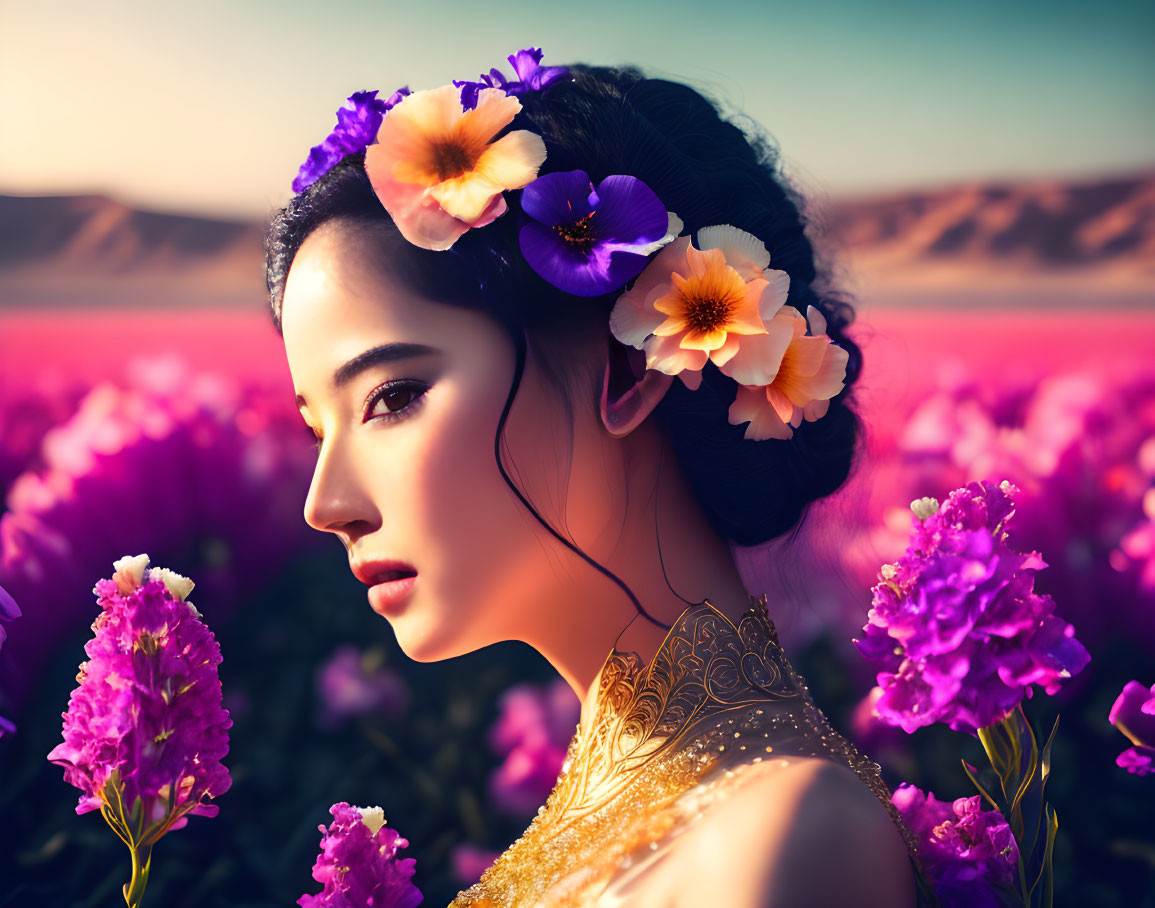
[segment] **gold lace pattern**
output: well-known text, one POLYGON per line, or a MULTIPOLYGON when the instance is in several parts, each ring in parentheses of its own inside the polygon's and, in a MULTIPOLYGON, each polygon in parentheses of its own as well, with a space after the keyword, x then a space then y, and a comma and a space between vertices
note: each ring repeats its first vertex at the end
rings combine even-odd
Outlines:
POLYGON ((586 734, 579 724, 554 789, 527 829, 472 886, 460 893, 449 908, 530 908, 579 908, 630 903, 613 895, 653 860, 711 804, 743 780, 743 772, 766 760, 788 756, 823 757, 849 766, 885 805, 905 839, 912 862, 917 869, 917 843, 891 801, 879 768, 832 728, 781 649, 764 597, 754 597, 736 625, 707 601, 689 606, 678 618, 647 668, 637 653, 612 650, 599 674, 593 717, 586 734))

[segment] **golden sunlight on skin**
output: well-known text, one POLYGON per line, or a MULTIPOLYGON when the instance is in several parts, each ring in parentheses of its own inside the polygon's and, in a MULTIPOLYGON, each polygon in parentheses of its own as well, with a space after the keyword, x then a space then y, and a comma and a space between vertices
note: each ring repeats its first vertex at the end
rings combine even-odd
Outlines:
MULTIPOLYGON (((313 528, 339 535, 357 562, 393 558, 412 564, 419 573, 410 599, 390 620, 402 650, 418 662, 448 659, 503 640, 519 639, 541 651, 584 701, 620 631, 619 647, 650 659, 667 632, 636 615, 634 607, 619 587, 554 538, 526 511, 499 474, 493 453, 494 435, 514 371, 514 348, 505 333, 485 314, 424 300, 372 264, 373 238, 330 222, 306 238, 292 265, 283 300, 283 337, 295 390, 306 399, 301 415, 323 442, 305 506, 305 519, 313 528), (369 348, 392 342, 422 343, 442 352, 374 366, 334 392, 331 379, 340 366, 369 348), (408 379, 420 383, 416 396, 402 392, 388 399, 403 418, 389 422, 384 400, 364 419, 365 403, 382 382, 408 379)), ((610 434, 599 414, 600 383, 591 381, 586 398, 575 402, 574 450, 567 489, 559 488, 566 466, 565 413, 531 353, 505 429, 505 470, 547 521, 629 585, 648 613, 668 625, 687 607, 662 576, 655 537, 655 504, 670 585, 690 603, 706 598, 734 620, 750 604, 728 548, 706 523, 667 450, 660 478, 657 470, 663 439, 649 420, 621 439, 610 434)), ((608 347, 590 353, 601 377, 608 347)))
POLYGON ((680 839, 672 857, 673 869, 654 881, 670 887, 670 900, 639 899, 637 904, 668 904, 676 908, 722 903, 733 908, 816 908, 853 905, 857 908, 913 908, 917 899, 904 840, 882 804, 850 769, 821 758, 790 758, 761 763, 735 792, 706 814, 680 839))

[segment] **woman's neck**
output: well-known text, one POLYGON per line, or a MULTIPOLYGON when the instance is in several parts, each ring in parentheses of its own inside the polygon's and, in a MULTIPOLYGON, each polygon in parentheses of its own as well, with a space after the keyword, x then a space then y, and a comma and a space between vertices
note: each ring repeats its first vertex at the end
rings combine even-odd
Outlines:
POLYGON ((598 545, 581 547, 628 586, 651 621, 638 612, 623 588, 587 564, 566 573, 576 581, 565 585, 529 643, 541 652, 573 689, 583 705, 581 726, 585 727, 596 699, 596 681, 612 649, 636 652, 647 665, 664 641, 670 627, 688 606, 706 600, 735 623, 750 604, 750 593, 745 589, 728 544, 711 528, 669 449, 663 451, 656 431, 635 439, 634 446, 616 448, 623 469, 615 473, 615 464, 602 462, 603 476, 625 475, 629 493, 621 496, 628 502, 620 533, 598 545))

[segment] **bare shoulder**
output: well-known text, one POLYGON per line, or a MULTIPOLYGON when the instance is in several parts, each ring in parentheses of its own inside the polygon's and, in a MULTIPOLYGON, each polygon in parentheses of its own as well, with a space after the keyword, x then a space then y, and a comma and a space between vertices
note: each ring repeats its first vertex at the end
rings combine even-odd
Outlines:
POLYGON ((796 758, 784 764, 774 761, 748 768, 741 781, 725 798, 707 811, 682 843, 688 852, 678 866, 685 875, 679 887, 679 905, 724 904, 740 908, 802 908, 851 904, 861 908, 901 908, 915 905, 915 889, 905 843, 884 805, 849 767, 820 758, 796 758))

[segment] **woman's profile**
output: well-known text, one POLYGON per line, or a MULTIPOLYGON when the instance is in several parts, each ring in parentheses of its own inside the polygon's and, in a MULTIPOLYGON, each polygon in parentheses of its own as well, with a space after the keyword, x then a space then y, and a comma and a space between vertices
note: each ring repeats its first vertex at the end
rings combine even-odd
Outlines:
POLYGON ((510 639, 540 650, 580 697, 582 714, 555 789, 525 832, 454 906, 914 905, 917 855, 876 766, 831 727, 780 648, 766 591, 745 588, 731 548, 768 542, 798 526, 809 504, 843 485, 856 455, 860 425, 850 399, 862 356, 845 331, 854 314, 848 304, 826 296, 798 196, 781 174, 771 146, 730 123, 698 91, 627 68, 541 66, 540 50, 511 56, 515 72, 426 91, 354 94, 328 141, 315 149, 268 233, 267 283, 302 416, 318 440, 317 462, 304 510, 309 525, 340 538, 373 608, 388 620, 404 653, 421 662, 444 660, 510 639))

